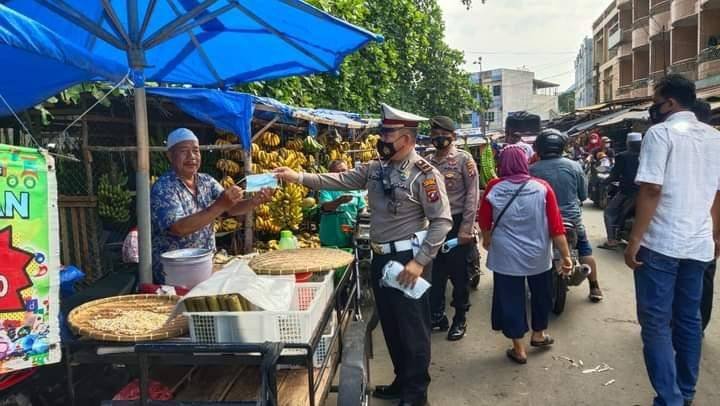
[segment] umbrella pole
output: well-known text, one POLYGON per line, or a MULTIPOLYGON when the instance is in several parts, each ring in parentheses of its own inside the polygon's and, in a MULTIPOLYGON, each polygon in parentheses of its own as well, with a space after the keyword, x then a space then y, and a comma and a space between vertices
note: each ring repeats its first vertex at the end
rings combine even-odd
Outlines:
POLYGON ((136 203, 138 234, 138 241, 140 265, 139 270, 139 283, 152 283, 152 260, 151 237, 150 208, 150 195, 149 172, 150 167, 149 152, 149 140, 146 95, 144 85, 141 80, 139 87, 135 87, 134 95, 135 116, 137 140, 136 196, 136 203))

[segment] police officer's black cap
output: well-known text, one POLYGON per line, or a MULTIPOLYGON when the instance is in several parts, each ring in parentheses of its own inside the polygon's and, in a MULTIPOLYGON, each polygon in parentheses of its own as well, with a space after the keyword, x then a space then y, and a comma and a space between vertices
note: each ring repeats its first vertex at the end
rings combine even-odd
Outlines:
POLYGON ((541 128, 541 121, 540 116, 525 111, 509 112, 505 125, 506 129, 511 130, 514 132, 524 132, 539 133, 541 128))
POLYGON ((438 129, 453 132, 455 131, 455 124, 452 119, 446 116, 437 116, 430 119, 431 129, 438 129))

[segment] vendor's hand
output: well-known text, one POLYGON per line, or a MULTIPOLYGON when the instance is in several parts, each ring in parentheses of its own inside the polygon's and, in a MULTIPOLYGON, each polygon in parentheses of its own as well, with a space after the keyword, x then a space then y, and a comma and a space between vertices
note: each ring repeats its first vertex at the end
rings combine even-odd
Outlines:
POLYGON ((228 210, 243 200, 244 193, 242 189, 236 185, 225 189, 218 200, 218 203, 223 209, 228 210))
POLYGON ((273 174, 274 173, 278 179, 288 182, 293 183, 297 183, 299 179, 299 174, 295 171, 290 168, 286 167, 280 167, 273 170, 273 174))
POLYGON ((489 238, 483 238, 482 244, 483 248, 487 251, 489 250, 491 242, 491 239, 489 238))
POLYGON ((562 262, 561 266, 562 272, 567 275, 571 273, 574 267, 574 264, 572 258, 568 256, 562 258, 562 262))
POLYGON ((275 192, 274 188, 262 188, 261 190, 255 193, 251 200, 251 205, 256 206, 269 202, 272 198, 275 192))
POLYGON ((414 288, 417 280, 422 274, 424 270, 424 267, 414 260, 410 260, 405 266, 404 270, 398 275, 397 280, 403 287, 410 288, 414 288))
POLYGON ((461 245, 468 245, 474 243, 475 241, 474 237, 460 236, 458 236, 458 244, 461 245))
POLYGON ((352 201, 354 197, 350 195, 344 195, 335 200, 339 204, 343 204, 348 203, 352 201))

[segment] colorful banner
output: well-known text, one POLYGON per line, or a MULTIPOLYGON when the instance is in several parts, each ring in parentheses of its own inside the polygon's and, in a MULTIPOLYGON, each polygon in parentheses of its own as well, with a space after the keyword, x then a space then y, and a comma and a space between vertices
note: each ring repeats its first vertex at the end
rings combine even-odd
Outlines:
POLYGON ((0 373, 9 372, 59 362, 61 357, 59 326, 59 238, 57 214, 57 189, 53 159, 38 150, 0 144, 0 373))

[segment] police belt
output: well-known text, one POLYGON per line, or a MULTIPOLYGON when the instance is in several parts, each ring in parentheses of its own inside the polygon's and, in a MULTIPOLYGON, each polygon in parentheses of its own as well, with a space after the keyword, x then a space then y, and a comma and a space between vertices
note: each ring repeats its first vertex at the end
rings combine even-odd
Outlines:
POLYGON ((413 239, 403 240, 390 242, 386 243, 379 243, 371 242, 371 247, 373 252, 378 255, 387 255, 389 254, 403 252, 412 250, 413 246, 413 239))

